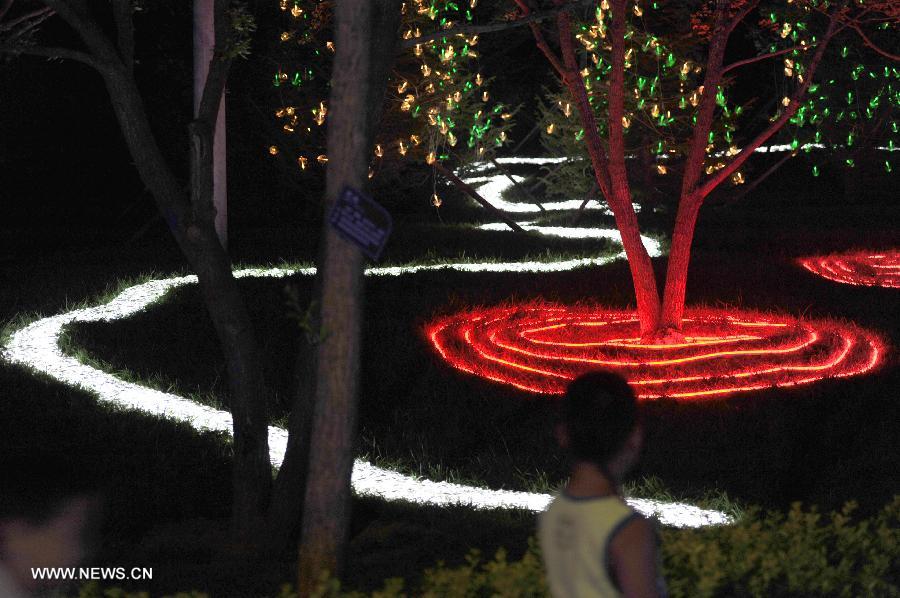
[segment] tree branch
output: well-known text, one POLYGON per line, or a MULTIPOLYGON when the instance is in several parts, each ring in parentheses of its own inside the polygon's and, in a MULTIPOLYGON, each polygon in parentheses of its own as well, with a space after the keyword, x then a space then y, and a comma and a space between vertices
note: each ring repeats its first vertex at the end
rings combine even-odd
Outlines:
POLYGON ((98 65, 92 56, 86 53, 66 48, 37 46, 13 45, 6 45, 0 44, 0 54, 23 55, 38 56, 53 59, 65 59, 77 61, 99 70, 98 65))
POLYGON ((131 0, 114 0, 112 3, 112 8, 117 34, 117 45, 120 57, 125 66, 129 71, 133 71, 134 59, 134 35, 133 8, 131 0))
POLYGON ((750 64, 789 53, 795 50, 806 50, 815 47, 816 44, 811 44, 807 46, 794 46, 774 52, 764 54, 734 62, 724 67, 721 72, 723 75, 731 70, 750 64))
MULTIPOLYGON (((8 31, 12 30, 17 26, 28 21, 34 20, 36 23, 26 25, 29 29, 43 21, 54 13, 50 8, 44 8, 35 10, 4 23, 0 22, 0 31, 8 31)), ((12 4, 11 0, 4 10, 0 10, 0 20, 12 4)))
POLYGON ((874 51, 884 57, 890 60, 900 62, 900 55, 897 55, 890 53, 873 43, 868 36, 864 33, 859 25, 855 22, 851 22, 846 24, 855 31, 861 38, 865 44, 867 46, 874 51))
POLYGON ((456 186, 478 202, 490 212, 497 217, 511 229, 516 232, 526 232, 520 226, 503 212, 481 196, 477 191, 458 177, 449 169, 439 162, 435 162, 433 165, 434 169, 446 178, 456 186))
POLYGON ((0 21, 6 15, 11 8, 15 0, 4 0, 0 5, 0 21))
MULTIPOLYGON (((26 35, 42 24, 42 23, 53 15, 52 11, 48 10, 23 24, 16 30, 6 36, 5 43, 10 44, 18 40, 23 40, 26 35)), ((7 27, 0 26, 0 31, 8 30, 12 30, 13 26, 12 24, 7 27)), ((22 23, 22 21, 18 21, 17 24, 22 23)))
POLYGON ((719 0, 717 2, 713 28, 714 33, 711 40, 703 86, 697 117, 689 144, 682 181, 681 192, 682 200, 691 196, 701 176, 709 133, 712 126, 716 104, 716 97, 721 77, 724 55, 730 32, 725 23, 726 15, 726 2, 719 0))
POLYGON ((405 40, 399 45, 403 49, 407 49, 439 38, 460 35, 474 35, 508 30, 528 25, 553 18, 560 12, 566 10, 573 10, 594 1, 592 0, 578 0, 575 2, 555 9, 532 13, 526 15, 521 18, 503 22, 479 25, 467 25, 436 32, 426 35, 405 40))
POLYGON ((614 204, 615 199, 610 178, 610 161, 599 135, 599 129, 594 111, 589 99, 583 80, 578 72, 575 52, 573 43, 571 17, 567 12, 561 12, 558 16, 558 26, 560 46, 565 66, 562 70, 562 76, 563 82, 571 95, 579 112, 585 132, 588 151, 597 184, 610 203, 610 207, 617 208, 614 204))
POLYGON ((806 72, 804 81, 795 91, 782 115, 737 154, 733 158, 731 162, 708 178, 696 191, 697 196, 701 199, 705 197, 741 167, 758 148, 783 127, 796 112, 800 104, 800 99, 804 96, 811 85, 815 73, 829 43, 837 32, 838 17, 836 13, 831 16, 829 24, 821 42, 818 46, 806 72))

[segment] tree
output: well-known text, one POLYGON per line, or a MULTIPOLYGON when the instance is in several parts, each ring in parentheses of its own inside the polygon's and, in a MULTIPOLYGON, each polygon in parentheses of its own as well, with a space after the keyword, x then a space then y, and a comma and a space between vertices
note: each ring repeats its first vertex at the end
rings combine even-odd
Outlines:
MULTIPOLYGON (((229 386, 228 402, 232 413, 234 434, 233 525, 237 538, 246 543, 259 541, 262 528, 295 527, 300 516, 295 507, 302 502, 302 485, 290 485, 270 500, 272 477, 268 446, 266 403, 267 392, 253 326, 231 270, 230 261, 216 235, 213 196, 213 138, 222 94, 232 60, 249 51, 249 35, 253 29, 252 17, 238 4, 216 0, 214 6, 215 46, 196 117, 189 125, 190 154, 190 181, 187 187, 175 176, 174 159, 164 156, 152 131, 134 71, 134 6, 130 0, 117 0, 112 3, 113 35, 103 28, 103 11, 93 12, 85 2, 53 0, 15 3, 7 0, 0 7, 0 51, 14 55, 25 54, 78 61, 95 69, 102 76, 124 138, 143 182, 148 187, 175 240, 199 280, 203 300, 213 324, 225 359, 229 386), (52 16, 58 16, 73 29, 84 48, 48 47, 37 43, 38 26, 52 16), (277 525, 270 520, 282 516, 277 525)), ((278 479, 305 469, 306 452, 289 450, 278 479)), ((307 410, 296 409, 300 416, 292 419, 292 440, 308 428, 307 410)))
MULTIPOLYGON (((402 169, 413 162, 436 166, 444 161, 462 164, 488 159, 507 142, 514 110, 494 98, 490 91, 491 80, 479 71, 479 29, 472 29, 478 0, 462 2, 428 2, 424 0, 410 0, 403 5, 400 27, 403 39, 394 59, 385 86, 386 102, 373 136, 368 163, 370 176, 376 183, 395 180, 402 169)), ((268 152, 281 160, 290 174, 302 181, 319 176, 330 156, 325 150, 325 125, 330 109, 326 85, 334 71, 332 60, 334 55, 333 26, 335 5, 314 0, 280 0, 283 26, 277 53, 278 66, 273 78, 273 111, 277 128, 268 152)), ((438 207, 441 200, 434 194, 431 201, 438 207)))
MULTIPOLYGON (((718 0, 713 3, 651 3, 661 16, 645 15, 641 3, 613 0, 592 3, 592 21, 576 23, 575 13, 586 3, 555 0, 558 51, 551 47, 539 22, 529 22, 535 41, 554 69, 580 122, 579 136, 584 140, 595 182, 609 203, 621 235, 633 278, 642 336, 663 340, 680 337, 691 243, 700 208, 711 192, 730 179, 742 180, 741 168, 757 149, 794 119, 804 103, 828 47, 841 32, 854 31, 875 48, 879 48, 862 30, 871 23, 896 28, 898 18, 893 3, 880 3, 876 7, 809 1, 789 3, 771 14, 756 31, 769 36, 772 46, 749 58, 725 64, 726 47, 737 28, 752 27, 751 19, 758 14, 765 15, 758 0, 718 0), (669 160, 681 159, 681 185, 664 287, 660 296, 649 257, 640 240, 626 163, 629 147, 626 140, 631 122, 639 122, 656 136, 657 153, 669 160), (732 140, 734 125, 727 121, 742 108, 729 105, 726 93, 740 67, 763 60, 789 55, 793 67, 785 72, 785 94, 773 116, 739 150, 732 140), (688 60, 676 58, 679 34, 706 48, 705 54, 695 50, 688 60), (657 73, 639 73, 641 50, 665 59, 656 61, 657 73), (678 140, 675 128, 686 122, 685 139, 678 140), (689 33, 672 21, 679 18, 690 27, 689 33), (727 149, 717 150, 716 139, 724 140, 727 149), (667 81, 680 83, 674 93, 667 81), (724 132, 716 136, 717 121, 724 132), (652 27, 661 27, 654 35, 652 27)), ((515 0, 521 19, 528 19, 537 9, 526 0, 515 0)), ((661 162, 660 173, 672 167, 661 162)), ((894 56, 881 50, 882 56, 894 56)))
MULTIPOLYGON (((194 112, 196 117, 202 100, 203 89, 208 73, 208 67, 213 57, 215 43, 214 0, 194 0, 193 52, 194 56, 194 112)), ((221 243, 227 250, 227 181, 225 96, 223 91, 217 115, 213 144, 213 204, 215 208, 215 227, 221 243)))
POLYGON ((239 537, 249 537, 259 526, 267 506, 271 477, 268 447, 264 381, 261 374, 260 353, 250 319, 231 270, 231 263, 216 234, 213 198, 213 138, 223 91, 232 60, 247 53, 252 20, 239 6, 230 6, 226 0, 215 0, 215 46, 196 116, 189 126, 191 179, 188 192, 175 175, 172 162, 162 154, 152 131, 134 74, 134 4, 129 0, 115 0, 111 4, 115 38, 106 32, 100 16, 81 0, 49 0, 24 4, 6 0, 0 18, 7 17, 3 43, 0 47, 4 52, 71 59, 93 67, 102 77, 126 143, 144 184, 148 187, 175 240, 198 279, 205 304, 215 328, 226 361, 229 384, 229 401, 234 423, 234 528, 239 537), (74 30, 84 49, 38 46, 35 37, 38 25, 55 14, 74 30))
MULTIPOLYGON (((300 595, 310 595, 324 570, 339 575, 343 568, 343 552, 348 532, 351 473, 354 455, 358 398, 363 274, 364 260, 360 249, 337 234, 324 218, 324 242, 319 303, 322 338, 318 347, 316 387, 309 464, 309 479, 303 504, 303 522, 299 549, 298 588, 300 595)), ((368 159, 374 124, 381 110, 385 78, 395 50, 391 33, 397 31, 400 13, 400 0, 382 0, 378 2, 338 2, 335 7, 335 66, 331 80, 330 113, 327 133, 329 161, 327 170, 326 211, 333 205, 344 188, 362 189, 367 179, 368 159)))

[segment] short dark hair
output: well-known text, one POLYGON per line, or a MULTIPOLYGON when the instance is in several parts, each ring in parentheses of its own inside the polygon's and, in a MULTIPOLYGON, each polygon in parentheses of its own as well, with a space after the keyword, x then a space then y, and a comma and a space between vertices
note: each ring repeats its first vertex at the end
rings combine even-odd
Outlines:
POLYGON ((568 450, 573 459, 586 461, 603 466, 621 449, 630 434, 640 422, 638 406, 634 392, 623 377, 612 372, 599 370, 583 374, 570 383, 560 406, 560 422, 566 427, 569 445, 568 450))

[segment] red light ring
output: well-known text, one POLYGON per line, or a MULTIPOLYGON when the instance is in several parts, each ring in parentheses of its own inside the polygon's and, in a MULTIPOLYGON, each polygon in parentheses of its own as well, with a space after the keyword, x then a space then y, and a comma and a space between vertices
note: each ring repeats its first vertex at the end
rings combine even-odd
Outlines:
POLYGON ((830 255, 805 257, 797 260, 799 264, 811 272, 827 279, 840 283, 861 286, 878 286, 888 288, 900 288, 900 250, 892 250, 876 254, 861 251, 830 255))
POLYGON ((456 369, 530 392, 552 394, 563 393, 567 382, 591 368, 603 367, 619 371, 637 388, 640 397, 702 398, 774 387, 806 384, 829 377, 845 377, 869 372, 881 362, 886 346, 878 336, 853 325, 819 321, 798 321, 787 318, 711 310, 694 310, 684 321, 685 341, 670 345, 638 342, 636 320, 630 313, 593 306, 564 307, 546 304, 531 304, 518 307, 504 307, 470 310, 436 320, 425 328, 428 336, 439 355, 456 369), (754 334, 746 334, 746 328, 753 328, 754 334), (728 344, 727 351, 718 345, 728 344))

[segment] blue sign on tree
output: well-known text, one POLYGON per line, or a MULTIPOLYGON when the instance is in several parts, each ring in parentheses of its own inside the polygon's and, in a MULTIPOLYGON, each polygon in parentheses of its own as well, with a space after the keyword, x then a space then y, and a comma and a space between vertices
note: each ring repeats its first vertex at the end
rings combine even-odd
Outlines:
POLYGON ((378 260, 392 230, 392 219, 389 213, 380 205, 371 198, 356 190, 349 187, 345 187, 330 211, 329 218, 330 225, 343 237, 358 246, 369 257, 373 260, 378 260))

